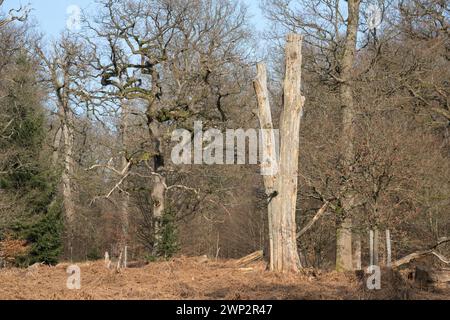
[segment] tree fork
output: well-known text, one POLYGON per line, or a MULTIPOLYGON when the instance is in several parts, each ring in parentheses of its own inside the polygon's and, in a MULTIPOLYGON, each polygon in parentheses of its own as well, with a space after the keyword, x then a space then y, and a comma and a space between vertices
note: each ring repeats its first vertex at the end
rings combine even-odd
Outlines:
POLYGON ((300 129, 301 115, 305 100, 301 93, 301 78, 302 56, 301 50, 302 36, 297 34, 288 34, 286 48, 286 71, 284 83, 284 105, 280 120, 280 158, 277 162, 274 133, 270 130, 273 126, 267 86, 267 77, 266 66, 260 62, 257 66, 257 76, 254 82, 258 105, 258 115, 263 133, 263 153, 262 170, 267 195, 277 193, 277 196, 272 198, 268 205, 269 238, 270 246, 270 270, 280 272, 297 272, 301 266, 297 248, 296 206, 298 182, 299 134, 300 129))

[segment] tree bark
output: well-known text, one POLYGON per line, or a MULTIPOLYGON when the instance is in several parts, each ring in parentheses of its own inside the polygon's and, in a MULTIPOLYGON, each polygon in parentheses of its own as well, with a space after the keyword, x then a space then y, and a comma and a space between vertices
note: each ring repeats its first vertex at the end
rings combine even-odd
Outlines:
MULTIPOLYGON (((360 0, 348 0, 347 4, 348 8, 347 31, 344 46, 343 56, 341 61, 340 84, 339 92, 342 111, 342 120, 343 126, 342 141, 344 166, 348 180, 352 172, 352 168, 355 157, 354 152, 354 122, 356 114, 353 97, 352 82, 352 71, 355 57, 359 19, 359 14, 360 0)), ((342 206, 344 210, 342 219, 338 219, 337 232, 336 257, 336 271, 342 271, 352 270, 352 220, 350 216, 355 202, 355 194, 345 182, 342 200, 342 206)))
MULTIPOLYGON (((275 190, 275 182, 277 178, 278 167, 278 161, 276 157, 275 135, 273 129, 273 125, 267 85, 267 73, 265 64, 261 63, 257 63, 257 77, 254 83, 255 90, 258 102, 258 117, 260 122, 262 139, 261 143, 263 148, 261 166, 261 173, 263 176, 266 194, 268 196, 274 194, 275 190)), ((273 200, 268 202, 268 208, 269 247, 269 270, 275 270, 274 259, 274 241, 277 236, 273 232, 273 226, 274 204, 273 200)))
POLYGON ((65 214, 70 225, 74 221, 75 211, 75 207, 73 197, 72 189, 71 178, 73 174, 73 135, 72 131, 70 127, 66 122, 63 126, 64 144, 64 168, 62 176, 65 214))
POLYGON ((156 256, 158 252, 161 239, 161 233, 162 219, 165 212, 165 206, 166 190, 167 190, 165 181, 165 177, 159 175, 154 177, 153 189, 151 193, 151 197, 153 205, 154 232, 155 244, 153 250, 153 254, 156 256))
MULTIPOLYGON (((127 141, 128 125, 129 107, 126 102, 122 102, 122 109, 120 129, 122 154, 121 159, 121 168, 129 168, 128 161, 126 156, 127 148, 127 141)), ((128 241, 129 225, 129 196, 127 193, 123 193, 121 198, 120 209, 120 216, 122 231, 120 242, 121 247, 125 247, 128 241)), ((125 171, 124 174, 128 174, 125 171)), ((123 183, 126 184, 126 182, 123 183)))
MULTIPOLYGON (((302 56, 301 52, 302 36, 295 34, 291 34, 287 36, 286 51, 286 71, 284 85, 284 105, 280 120, 280 159, 277 171, 264 178, 267 195, 270 199, 268 204, 270 253, 270 269, 279 272, 297 272, 301 266, 297 250, 296 221, 296 210, 298 178, 299 137, 301 114, 304 103, 304 98, 301 94, 301 76, 302 56)), ((258 68, 258 73, 255 83, 255 90, 258 98, 259 116, 262 129, 269 129, 273 127, 268 97, 266 67, 260 64, 258 68)), ((272 134, 263 134, 264 150, 268 154, 269 164, 263 162, 262 166, 273 165, 272 161, 276 158, 274 138, 272 134)))
POLYGON ((53 167, 57 167, 59 158, 60 147, 62 135, 62 126, 60 126, 57 131, 54 138, 53 143, 52 163, 53 167))
POLYGON ((348 271, 353 269, 352 244, 352 239, 351 232, 352 224, 351 219, 347 217, 347 218, 340 222, 338 225, 336 237, 336 270, 339 272, 348 271))
POLYGON ((71 260, 73 255, 74 228, 75 216, 75 204, 72 186, 72 180, 74 172, 73 150, 74 144, 74 137, 73 128, 74 126, 71 111, 65 104, 66 99, 59 101, 62 103, 59 107, 59 114, 62 118, 62 131, 64 146, 63 152, 64 166, 61 178, 62 182, 63 205, 66 222, 67 228, 66 226, 68 241, 68 247, 71 260))

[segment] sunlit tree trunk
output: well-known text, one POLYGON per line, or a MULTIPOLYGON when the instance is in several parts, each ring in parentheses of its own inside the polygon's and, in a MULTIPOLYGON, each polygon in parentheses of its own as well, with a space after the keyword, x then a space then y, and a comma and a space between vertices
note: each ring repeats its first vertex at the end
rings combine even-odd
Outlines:
MULTIPOLYGON (((125 168, 129 167, 128 160, 126 155, 127 149, 128 118, 129 116, 129 107, 126 102, 122 102, 122 110, 120 127, 121 143, 122 152, 121 159, 121 168, 125 168)), ((120 242, 121 247, 125 247, 127 245, 129 234, 129 196, 127 192, 123 192, 121 197, 120 206, 121 231, 122 231, 120 242)), ((124 182, 124 183, 126 187, 126 182, 124 182)), ((123 173, 126 174, 126 172, 123 173)))
POLYGON ((63 139, 64 143, 63 154, 64 166, 61 179, 62 181, 63 204, 66 221, 66 227, 67 231, 69 252, 72 258, 73 253, 74 231, 74 226, 76 213, 72 182, 74 171, 73 151, 74 143, 73 124, 71 111, 66 108, 63 108, 62 114, 64 115, 62 129, 63 139))
MULTIPOLYGON (((263 170, 273 170, 272 174, 266 171, 262 174, 269 174, 265 178, 266 193, 269 199, 268 210, 270 253, 270 269, 279 272, 297 272, 301 266, 298 254, 297 245, 296 209, 298 178, 299 137, 301 113, 305 101, 301 93, 301 74, 302 56, 301 52, 302 36, 295 34, 291 34, 287 36, 286 51, 286 72, 284 84, 284 105, 280 120, 280 158, 277 166, 275 150, 275 139, 273 133, 266 133, 263 137, 263 146, 265 153, 265 158, 269 162, 261 164, 263 170)), ((259 64, 257 78, 255 82, 255 90, 257 94, 259 111, 259 117, 262 129, 273 129, 267 86, 267 77, 265 65, 259 64)))
MULTIPOLYGON (((356 112, 354 103, 352 85, 352 73, 355 57, 359 19, 360 0, 348 0, 348 13, 347 30, 341 63, 340 82, 340 88, 339 92, 342 111, 342 122, 343 126, 342 139, 342 143, 344 166, 347 177, 351 176, 352 172, 352 167, 355 159, 354 148, 354 124, 356 116, 356 112)), ((343 214, 337 219, 336 250, 336 271, 345 271, 353 269, 352 254, 352 225, 351 212, 355 203, 355 193, 345 185, 343 194, 342 203, 343 214)))

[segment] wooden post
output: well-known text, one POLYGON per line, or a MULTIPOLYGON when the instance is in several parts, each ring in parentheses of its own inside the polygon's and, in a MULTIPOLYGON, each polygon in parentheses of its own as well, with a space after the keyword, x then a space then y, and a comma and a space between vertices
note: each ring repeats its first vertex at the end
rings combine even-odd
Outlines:
POLYGON ((388 228, 386 231, 386 265, 389 269, 392 265, 392 261, 391 246, 390 230, 388 228))
POLYGON ((368 266, 373 266, 374 264, 374 234, 373 230, 370 230, 369 233, 369 243, 370 265, 368 266))
POLYGON ((108 252, 105 252, 105 264, 106 268, 110 269, 109 268, 111 267, 111 263, 112 263, 108 252))
POLYGON ((121 263, 123 255, 123 251, 121 249, 119 256, 116 267, 116 271, 119 272, 120 272, 121 267, 121 263))
POLYGON ((361 237, 359 233, 357 234, 355 234, 355 247, 354 260, 354 264, 355 270, 362 270, 361 253, 361 237))
POLYGON ((123 267, 126 268, 127 268, 127 264, 128 252, 128 248, 126 245, 124 248, 124 254, 123 267))
POLYGON ((304 98, 301 94, 301 77, 302 55, 301 51, 302 37, 297 34, 291 34, 287 36, 286 51, 286 71, 284 83, 284 105, 280 119, 280 159, 277 166, 275 139, 271 114, 267 84, 267 74, 265 65, 261 63, 257 65, 257 75, 254 84, 258 105, 258 115, 262 131, 264 157, 262 165, 262 171, 268 201, 268 212, 270 256, 270 270, 276 271, 297 272, 301 265, 297 250, 296 221, 296 210, 298 179, 299 137, 301 115, 304 104, 304 98))
POLYGON ((379 232, 378 228, 375 228, 373 235, 374 238, 373 243, 373 262, 375 266, 379 266, 379 232))

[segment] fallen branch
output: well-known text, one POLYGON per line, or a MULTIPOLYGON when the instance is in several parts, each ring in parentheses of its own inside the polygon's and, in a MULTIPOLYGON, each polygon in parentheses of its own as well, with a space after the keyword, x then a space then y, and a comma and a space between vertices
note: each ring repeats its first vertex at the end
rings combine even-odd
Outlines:
POLYGON ((440 108, 432 108, 432 112, 433 111, 438 114, 444 117, 449 121, 450 121, 450 111, 440 108))
POLYGON ((240 267, 244 267, 253 262, 255 262, 263 259, 263 252, 262 250, 260 251, 255 252, 236 261, 236 265, 240 267))
POLYGON ((448 259, 437 252, 435 250, 437 247, 445 243, 450 242, 450 237, 442 237, 436 244, 429 248, 430 249, 415 252, 408 255, 392 263, 392 268, 397 268, 405 264, 409 263, 413 260, 429 255, 433 255, 439 259, 441 261, 446 264, 449 264, 449 259, 448 259))
POLYGON ((329 206, 330 202, 326 202, 322 207, 316 214, 313 218, 301 231, 297 233, 297 239, 304 235, 308 230, 312 228, 312 227, 324 214, 329 206))

